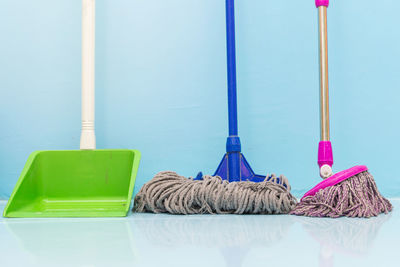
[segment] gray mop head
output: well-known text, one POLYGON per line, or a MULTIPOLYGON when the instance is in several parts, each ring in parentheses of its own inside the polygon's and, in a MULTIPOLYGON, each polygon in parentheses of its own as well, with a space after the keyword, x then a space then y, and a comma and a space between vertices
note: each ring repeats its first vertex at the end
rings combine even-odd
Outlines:
POLYGON ((185 214, 287 214, 294 208, 297 202, 295 197, 290 192, 290 186, 287 179, 281 175, 279 180, 274 174, 270 180, 259 183, 251 182, 230 182, 224 181, 218 176, 204 176, 202 180, 195 180, 181 176, 174 172, 168 171, 158 173, 154 178, 143 186, 135 198, 134 212, 151 212, 156 213, 185 214))
POLYGON ((377 216, 382 213, 387 213, 392 210, 392 206, 390 202, 379 193, 373 177, 367 170, 337 184, 320 190, 314 195, 303 198, 293 211, 289 214, 314 217, 328 217, 335 218, 344 216, 349 217, 362 217, 367 218, 377 216))

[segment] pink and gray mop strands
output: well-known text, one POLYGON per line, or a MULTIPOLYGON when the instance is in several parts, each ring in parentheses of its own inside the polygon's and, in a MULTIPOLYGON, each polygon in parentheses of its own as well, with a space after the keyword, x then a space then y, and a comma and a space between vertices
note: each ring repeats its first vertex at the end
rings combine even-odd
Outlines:
POLYGON ((143 186, 135 198, 134 212, 145 212, 179 214, 183 215, 192 214, 287 214, 294 208, 297 202, 290 192, 290 186, 287 180, 284 176, 277 177, 273 175, 266 181, 257 183, 248 181, 242 182, 229 182, 217 176, 203 176, 203 180, 195 180, 181 176, 174 172, 160 172, 150 181, 143 186))
POLYGON ((290 214, 297 215, 315 217, 329 217, 334 218, 346 216, 347 217, 360 217, 367 218, 377 216, 382 213, 387 213, 392 210, 392 206, 390 202, 380 194, 373 177, 368 171, 367 166, 356 166, 352 168, 338 173, 323 181, 311 190, 305 194, 301 201, 290 214))

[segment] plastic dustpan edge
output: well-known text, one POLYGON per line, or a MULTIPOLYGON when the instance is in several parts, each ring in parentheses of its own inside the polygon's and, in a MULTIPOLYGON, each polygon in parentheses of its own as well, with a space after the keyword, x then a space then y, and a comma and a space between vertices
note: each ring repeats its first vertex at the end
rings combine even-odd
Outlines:
MULTIPOLYGON (((30 154, 18 180, 3 212, 3 217, 16 218, 57 217, 126 217, 129 211, 141 155, 140 151, 136 150, 120 149, 102 149, 89 151, 81 150, 40 151, 36 151, 30 154), (75 153, 79 155, 97 155, 103 153, 111 156, 114 151, 116 154, 127 153, 133 158, 125 159, 125 162, 128 162, 131 168, 124 170, 126 174, 124 178, 124 183, 126 186, 116 186, 123 189, 123 198, 119 192, 117 199, 111 199, 116 196, 111 196, 109 204, 106 195, 106 200, 98 199, 96 205, 92 205, 91 200, 76 201, 72 200, 67 203, 72 204, 72 208, 67 206, 66 210, 54 210, 57 212, 43 212, 32 209, 30 210, 15 210, 14 206, 20 204, 18 198, 22 198, 17 194, 25 194, 21 190, 27 191, 32 194, 31 189, 27 185, 23 185, 24 182, 29 184, 29 173, 34 171, 35 164, 38 165, 38 158, 41 154, 48 153, 75 153), (75 204, 83 204, 87 204, 84 209, 78 206, 74 207, 75 204), (111 203, 113 206, 106 206, 111 203)), ((109 194, 107 185, 101 184, 101 189, 105 194, 109 194)), ((95 189, 91 197, 96 196, 95 189)), ((40 199, 36 198, 35 201, 39 203, 40 199)), ((39 196, 38 191, 32 190, 39 196)), ((116 158, 115 163, 120 164, 116 158)), ((100 179, 95 177, 96 182, 100 179)), ((37 184, 39 178, 34 182, 37 184)), ((108 168, 106 172, 108 176, 108 168)), ((39 190, 43 190, 41 187, 39 190)))

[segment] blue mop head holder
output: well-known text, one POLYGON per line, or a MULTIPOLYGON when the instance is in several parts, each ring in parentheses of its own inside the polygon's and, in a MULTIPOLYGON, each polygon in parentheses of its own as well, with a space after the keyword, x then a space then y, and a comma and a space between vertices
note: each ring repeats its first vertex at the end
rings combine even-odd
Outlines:
POLYGON ((227 142, 227 152, 224 156, 217 169, 214 176, 220 176, 223 180, 227 180, 230 182, 246 181, 259 182, 263 182, 266 178, 266 176, 259 175, 255 174, 248 162, 244 156, 240 151, 240 141, 239 137, 228 137, 227 142), (236 142, 232 145, 231 141, 236 142))
MULTIPOLYGON (((214 175, 220 176, 224 180, 228 180, 229 182, 246 181, 261 182, 265 180, 266 176, 256 175, 241 152, 241 145, 238 133, 237 104, 237 92, 236 69, 235 32, 234 0, 226 0, 226 22, 227 44, 227 57, 228 91, 228 104, 229 126, 229 136, 227 139, 226 152, 214 175)), ((196 180, 202 179, 202 173, 198 173, 196 180)))

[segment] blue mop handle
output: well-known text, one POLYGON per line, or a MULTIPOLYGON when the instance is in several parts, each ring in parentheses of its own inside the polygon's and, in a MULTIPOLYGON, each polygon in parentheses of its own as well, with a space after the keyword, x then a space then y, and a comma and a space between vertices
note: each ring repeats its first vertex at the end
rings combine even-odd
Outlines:
POLYGON ((228 157, 228 181, 241 181, 241 147, 240 140, 238 136, 237 102, 237 92, 236 69, 235 33, 235 23, 234 4, 234 0, 226 0, 226 23, 227 45, 227 68, 228 90, 228 105, 229 127, 229 137, 227 138, 226 149, 228 157))
POLYGON ((238 136, 237 106, 237 91, 236 68, 236 62, 235 39, 235 23, 234 4, 234 0, 226 0, 226 18, 227 58, 228 92, 228 103, 229 125, 229 136, 238 136))

